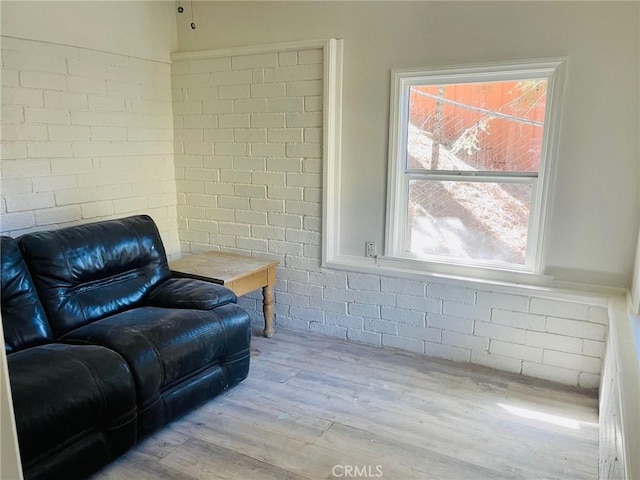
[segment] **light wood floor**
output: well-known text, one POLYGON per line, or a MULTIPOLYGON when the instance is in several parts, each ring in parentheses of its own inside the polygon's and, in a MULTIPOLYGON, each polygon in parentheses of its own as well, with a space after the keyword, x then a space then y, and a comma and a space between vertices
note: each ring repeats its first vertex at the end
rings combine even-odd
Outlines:
POLYGON ((320 479, 343 478, 422 479, 498 479, 502 478, 589 479, 597 478, 597 399, 591 394, 482 368, 431 359, 393 350, 362 346, 325 338, 280 331, 270 340, 254 334, 251 370, 246 381, 153 435, 95 476, 93 480, 152 479, 320 479))

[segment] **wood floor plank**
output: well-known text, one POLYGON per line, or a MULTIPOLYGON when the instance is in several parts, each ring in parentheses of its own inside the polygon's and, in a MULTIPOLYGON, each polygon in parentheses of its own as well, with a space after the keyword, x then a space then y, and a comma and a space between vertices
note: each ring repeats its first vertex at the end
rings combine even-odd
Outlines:
POLYGON ((319 441, 318 445, 328 444, 339 455, 338 460, 343 464, 353 463, 353 457, 360 459, 365 464, 371 464, 372 459, 370 455, 371 449, 375 448, 379 453, 375 460, 381 471, 392 478, 452 478, 496 479, 509 478, 490 468, 483 467, 466 461, 464 456, 456 457, 440 453, 424 448, 419 444, 391 439, 382 431, 378 433, 335 423, 319 441))
POLYGON ((156 480, 160 479, 183 480, 194 480, 198 478, 189 474, 181 469, 174 469, 160 463, 157 459, 139 452, 134 449, 106 467, 100 472, 93 476, 93 480, 123 480, 127 479, 140 480, 156 480))
POLYGON ((401 351, 352 344, 327 338, 280 331, 273 339, 253 336, 251 373, 244 382, 159 431, 94 477, 101 480, 129 478, 188 479, 324 479, 345 478, 343 467, 369 468, 368 473, 382 473, 382 478, 406 480, 431 478, 444 480, 473 479, 593 479, 597 478, 598 426, 596 397, 593 393, 479 367, 434 359, 401 351))
POLYGON ((188 434, 192 437, 211 444, 217 445, 264 463, 272 465, 275 469, 288 471, 312 478, 317 478, 318 472, 324 472, 322 478, 326 477, 335 462, 335 452, 313 445, 322 431, 305 441, 289 436, 286 432, 278 433, 273 431, 262 424, 258 426, 254 418, 239 419, 225 416, 214 421, 203 422, 201 417, 193 418, 190 424, 177 424, 171 427, 188 434))
POLYGON ((239 479, 264 480, 304 480, 309 478, 278 468, 271 464, 263 462, 223 447, 196 438, 192 438, 184 443, 183 448, 176 450, 161 460, 161 464, 170 466, 176 470, 182 471, 192 475, 196 478, 203 480, 214 479, 224 480, 239 479))
POLYGON ((190 437, 177 432, 167 431, 162 436, 155 435, 143 440, 137 445, 136 450, 149 456, 159 459, 163 458, 177 448, 184 444, 190 437))

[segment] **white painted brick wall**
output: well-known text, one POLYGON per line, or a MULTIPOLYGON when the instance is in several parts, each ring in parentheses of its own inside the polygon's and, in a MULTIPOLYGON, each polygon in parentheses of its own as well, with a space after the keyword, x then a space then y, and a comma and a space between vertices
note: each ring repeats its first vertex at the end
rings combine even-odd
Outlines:
MULTIPOLYGON (((176 155, 182 252, 195 253, 215 248, 279 260, 275 313, 277 328, 317 333, 366 344, 404 349, 442 358, 478 364, 586 388, 597 387, 608 322, 604 300, 597 298, 539 294, 527 290, 506 292, 499 288, 467 286, 461 282, 428 282, 330 270, 320 267, 322 168, 322 50, 306 50, 198 60, 179 60, 172 64, 176 152, 194 152, 188 156, 176 155)), ((241 305, 249 310, 255 322, 262 323, 261 292, 255 292, 239 300, 241 305)), ((34 108, 41 107, 41 97, 27 96, 34 108)))
POLYGON ((177 256, 180 250, 177 225, 175 171, 173 159, 173 120, 171 106, 170 65, 81 48, 2 37, 3 80, 15 79, 13 85, 2 87, 2 173, 0 179, 2 202, 7 207, 0 220, 1 233, 16 236, 27 232, 141 213, 150 213, 158 224, 168 255, 177 256))

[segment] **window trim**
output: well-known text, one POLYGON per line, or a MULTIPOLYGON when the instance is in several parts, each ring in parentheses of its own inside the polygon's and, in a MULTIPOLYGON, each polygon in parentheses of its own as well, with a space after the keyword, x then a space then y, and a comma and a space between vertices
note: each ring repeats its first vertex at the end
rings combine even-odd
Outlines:
MULTIPOLYGON (((543 275, 544 242, 555 170, 554 161, 559 135, 561 108, 566 62, 566 58, 553 58, 526 61, 439 67, 427 69, 408 68, 391 70, 388 178, 384 257, 379 258, 379 263, 400 263, 420 271, 485 278, 501 278, 505 279, 520 278, 522 274, 543 275), (497 81, 514 81, 533 78, 547 78, 547 104, 545 114, 545 132, 541 149, 541 162, 537 178, 532 178, 532 194, 526 258, 525 265, 473 262, 438 261, 415 258, 403 252, 406 226, 407 206, 406 198, 408 182, 403 158, 406 158, 406 145, 409 87, 428 84, 475 83, 497 81)), ((483 172, 475 179, 500 177, 501 181, 508 180, 509 175, 496 175, 491 172, 483 172)), ((472 175, 455 172, 457 176, 464 176, 471 179, 472 175)))

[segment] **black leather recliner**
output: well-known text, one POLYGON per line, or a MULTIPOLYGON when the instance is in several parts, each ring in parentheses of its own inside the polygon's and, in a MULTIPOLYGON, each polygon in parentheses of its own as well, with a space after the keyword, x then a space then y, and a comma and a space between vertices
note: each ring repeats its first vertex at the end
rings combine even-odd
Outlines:
POLYGON ((5 342, 21 455, 26 478, 84 478, 129 448, 138 439, 244 379, 248 375, 251 332, 249 315, 236 305, 236 296, 224 286, 196 280, 172 277, 157 228, 150 217, 143 215, 24 235, 16 241, 2 236, 2 313, 5 342))
POLYGON ((0 250, 1 268, 1 306, 5 345, 23 471, 26 479, 65 478, 84 478, 130 448, 136 441, 137 416, 133 380, 126 362, 117 354, 103 347, 56 344, 38 299, 30 276, 14 239, 1 236, 0 250))
POLYGON ((197 280, 172 278, 165 252, 157 227, 149 216, 140 215, 122 219, 105 221, 70 227, 58 230, 24 235, 18 241, 30 271, 54 337, 57 341, 79 345, 101 345, 114 351, 126 360, 134 379, 138 412, 138 436, 142 437, 158 429, 166 423, 244 379, 248 375, 251 333, 249 315, 235 304, 237 298, 232 291, 220 285, 197 280))

